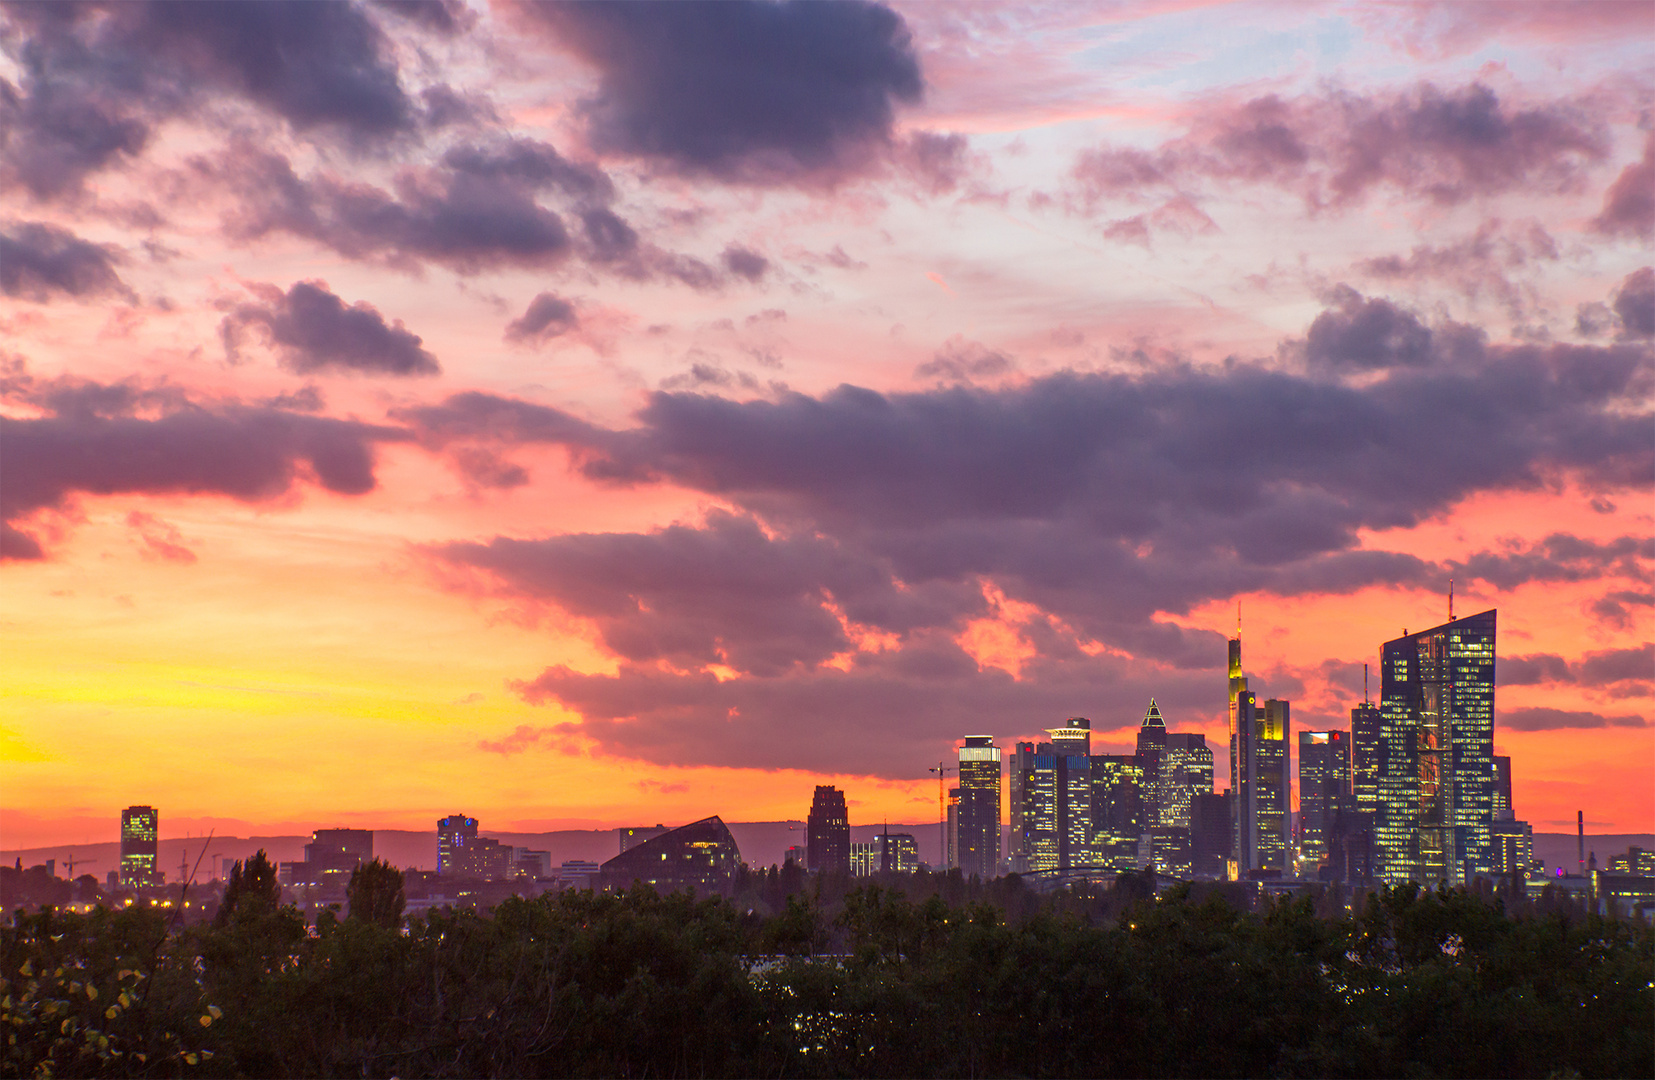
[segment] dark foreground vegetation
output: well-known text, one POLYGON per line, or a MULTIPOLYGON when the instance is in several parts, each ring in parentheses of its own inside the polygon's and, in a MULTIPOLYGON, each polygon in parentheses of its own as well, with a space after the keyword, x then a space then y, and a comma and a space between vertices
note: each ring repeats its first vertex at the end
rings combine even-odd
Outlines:
POLYGON ((5 1076, 1161 1076, 1165 1077, 1655 1076, 1655 955, 1650 928, 1554 909, 1510 917, 1497 897, 1403 888, 1368 897, 1357 917, 1318 915, 1312 900, 1280 903, 1259 914, 1235 909, 1217 892, 1197 902, 1185 889, 1154 900, 1144 887, 1037 898, 1014 879, 914 900, 888 882, 851 890, 828 902, 808 892, 786 898, 768 918, 720 898, 569 892, 507 901, 490 915, 438 912, 405 920, 395 872, 352 890, 352 914, 323 913, 315 926, 274 902, 274 883, 252 873, 232 887, 215 922, 180 927, 153 909, 16 915, 0 936, 5 1076))

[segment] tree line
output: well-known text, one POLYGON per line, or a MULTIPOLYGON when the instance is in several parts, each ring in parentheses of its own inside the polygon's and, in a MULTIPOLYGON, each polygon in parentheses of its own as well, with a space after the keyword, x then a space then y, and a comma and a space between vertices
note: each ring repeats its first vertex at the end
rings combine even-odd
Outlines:
POLYGON ((234 872, 215 920, 187 926, 152 908, 17 912, 0 930, 0 1022, 4 1076, 1213 1076, 1655 1076, 1655 938, 1647 925, 1599 918, 1559 904, 1512 911, 1497 892, 1405 886, 1368 894, 1354 914, 1309 898, 1268 903, 1255 913, 1225 890, 1154 892, 1149 879, 1125 874, 1115 889, 1035 894, 1014 877, 985 883, 932 874, 854 884, 795 874, 771 903, 751 900, 782 885, 779 875, 753 874, 744 898, 569 891, 509 900, 489 912, 438 910, 404 918, 400 873, 376 861, 357 870, 343 912, 323 911, 313 925, 287 905, 262 854, 234 872))

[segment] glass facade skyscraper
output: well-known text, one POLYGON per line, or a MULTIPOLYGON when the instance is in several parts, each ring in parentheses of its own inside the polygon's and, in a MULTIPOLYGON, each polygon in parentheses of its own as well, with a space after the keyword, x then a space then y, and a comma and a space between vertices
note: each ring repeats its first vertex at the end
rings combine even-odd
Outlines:
POLYGON ((158 810, 149 806, 131 806, 122 811, 121 824, 121 858, 119 879, 122 886, 137 887, 161 884, 161 879, 158 864, 158 810))
POLYGON ((1299 817, 1299 856, 1304 876, 1315 876, 1316 869, 1329 858, 1328 831, 1350 793, 1350 734, 1344 730, 1302 731, 1298 735, 1299 817))
POLYGON ((1260 704, 1247 687, 1247 680, 1242 671, 1240 637, 1229 641, 1229 723, 1232 789, 1234 793, 1234 856, 1242 877, 1288 874, 1291 870, 1290 801, 1290 702, 1271 698, 1260 704))
POLYGON ((1049 743, 1036 744, 1032 742, 1018 742, 1011 763, 1011 833, 1013 870, 1020 873, 1057 869, 1059 864, 1059 777, 1057 756, 1049 743))
POLYGON ((1496 862, 1489 829, 1495 814, 1496 775, 1493 748, 1496 630, 1496 612, 1491 610, 1386 642, 1382 648, 1381 737, 1377 876, 1386 882, 1461 883, 1476 875, 1493 873, 1496 862))
POLYGON ((1356 808, 1359 812, 1372 814, 1378 811, 1382 752, 1382 712, 1370 700, 1351 708, 1351 786, 1356 808))
POLYGON ((1001 840, 1001 797, 1002 779, 1001 750, 993 744, 992 736, 965 736, 964 745, 958 748, 959 801, 956 813, 955 838, 955 864, 968 876, 975 875, 985 880, 993 878, 999 869, 1001 840))
POLYGON ((1147 833, 1142 764, 1137 755, 1094 755, 1091 760, 1093 843, 1097 865, 1117 870, 1138 869, 1141 839, 1147 833))

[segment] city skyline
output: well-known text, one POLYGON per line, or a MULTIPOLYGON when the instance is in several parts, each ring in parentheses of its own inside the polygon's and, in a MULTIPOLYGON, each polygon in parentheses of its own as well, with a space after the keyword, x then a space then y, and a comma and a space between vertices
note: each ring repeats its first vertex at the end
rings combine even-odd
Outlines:
MULTIPOLYGON (((1218 790, 1232 785, 1225 656, 1239 605, 1254 709, 1291 701, 1291 731, 1353 731, 1367 665, 1380 726, 1383 646, 1460 611, 1501 611, 1493 743, 1523 820, 1544 831, 1655 832, 1655 267, 1655 149, 1647 13, 1638 5, 879 4, 535 5, 447 0, 424 6, 305 4, 27 6, 0 12, 0 572, 0 847, 19 849, 113 837, 123 807, 156 806, 164 833, 307 834, 317 827, 422 829, 457 809, 506 831, 799 818, 801 791, 838 788, 853 822, 932 820, 965 732, 989 732, 1007 762, 1069 716, 1090 718, 1087 752, 1111 784, 1137 750, 1146 701, 1179 733, 1204 738, 1218 790)), ((1408 797, 1359 771, 1355 803, 1408 797)))

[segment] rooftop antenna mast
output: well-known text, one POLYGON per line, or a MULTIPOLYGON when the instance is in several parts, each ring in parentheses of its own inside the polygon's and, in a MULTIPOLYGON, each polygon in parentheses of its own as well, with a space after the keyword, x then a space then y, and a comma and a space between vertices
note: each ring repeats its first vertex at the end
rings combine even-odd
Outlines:
POLYGON ((1454 621, 1453 607, 1454 591, 1454 580, 1450 577, 1450 585, 1448 595, 1448 622, 1454 621))

